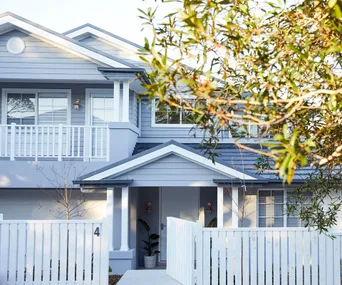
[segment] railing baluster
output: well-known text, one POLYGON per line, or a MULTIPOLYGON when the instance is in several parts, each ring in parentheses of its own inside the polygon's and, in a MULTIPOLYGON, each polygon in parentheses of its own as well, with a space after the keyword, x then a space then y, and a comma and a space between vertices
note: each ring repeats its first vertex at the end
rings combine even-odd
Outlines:
POLYGON ((24 155, 26 158, 27 154, 27 126, 25 126, 24 129, 24 155))
POLYGON ((77 156, 80 157, 80 134, 81 130, 79 126, 78 128, 78 141, 77 139, 78 144, 77 142, 78 147, 77 152, 77 156))
POLYGON ((98 129, 99 128, 95 127, 95 156, 97 159, 98 155, 98 129))
POLYGON ((13 161, 15 156, 15 128, 16 124, 15 123, 11 123, 11 140, 10 144, 11 142, 10 149, 10 160, 13 161))
POLYGON ((54 158, 56 154, 55 151, 55 145, 56 143, 55 138, 56 132, 56 128, 54 125, 52 128, 52 155, 54 158))
POLYGON ((21 155, 21 144, 22 140, 21 139, 21 135, 22 127, 19 125, 17 126, 18 130, 18 149, 17 156, 20 157, 21 155))
POLYGON ((44 139, 44 133, 45 135, 44 131, 45 129, 42 125, 41 130, 41 136, 40 134, 41 140, 41 155, 39 156, 44 156, 44 144, 45 146, 44 139))
POLYGON ((50 154, 50 128, 48 125, 47 130, 47 155, 49 158, 50 154))
POLYGON ((32 151, 33 145, 33 128, 34 127, 30 126, 30 157, 32 157, 32 153, 33 149, 32 151))
POLYGON ((72 135, 72 139, 71 137, 72 141, 71 156, 74 157, 75 143, 75 128, 73 127, 71 127, 72 135))
POLYGON ((103 130, 104 130, 102 126, 100 130, 101 130, 101 158, 103 158, 104 157, 103 152, 103 144, 104 146, 103 141, 104 137, 103 136, 103 130))
POLYGON ((58 127, 58 161, 61 161, 62 160, 63 144, 63 128, 62 124, 59 124, 58 127))

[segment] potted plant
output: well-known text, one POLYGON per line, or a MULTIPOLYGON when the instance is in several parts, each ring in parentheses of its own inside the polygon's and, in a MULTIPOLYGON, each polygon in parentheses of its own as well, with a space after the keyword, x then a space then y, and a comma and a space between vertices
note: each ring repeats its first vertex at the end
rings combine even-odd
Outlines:
POLYGON ((159 243, 157 240, 158 240, 160 236, 158 234, 154 234, 156 233, 151 234, 150 226, 144 220, 140 219, 137 220, 142 224, 145 229, 146 230, 148 239, 142 241, 144 242, 146 246, 144 248, 148 254, 144 256, 144 267, 148 269, 156 267, 157 255, 161 252, 157 250, 154 250, 158 247, 159 243))

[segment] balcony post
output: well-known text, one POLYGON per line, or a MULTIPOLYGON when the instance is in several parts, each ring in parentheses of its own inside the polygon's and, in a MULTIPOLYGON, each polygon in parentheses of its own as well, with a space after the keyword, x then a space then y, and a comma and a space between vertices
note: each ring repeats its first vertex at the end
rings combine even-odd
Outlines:
POLYGON ((120 107, 121 102, 120 97, 121 97, 120 86, 120 81, 116 80, 114 82, 114 92, 113 97, 114 95, 113 104, 114 104, 113 108, 114 112, 113 111, 113 116, 112 120, 115 122, 117 122, 121 121, 120 118, 120 113, 121 105, 120 107))
POLYGON ((232 228, 238 228, 239 226, 239 196, 238 187, 232 187, 232 228))
POLYGON ((217 186, 217 226, 218 228, 222 228, 224 223, 223 221, 224 217, 224 209, 223 211, 224 203, 224 191, 223 187, 219 186, 218 188, 217 186))
POLYGON ((60 124, 58 126, 58 161, 62 161, 63 145, 63 126, 64 125, 60 124))
POLYGON ((129 81, 127 80, 128 81, 123 81, 123 92, 122 96, 123 100, 122 107, 122 121, 125 122, 129 122, 129 81))
POLYGON ((15 123, 11 123, 11 137, 10 154, 10 160, 13 161, 15 160, 15 143, 16 145, 15 139, 16 125, 15 123))

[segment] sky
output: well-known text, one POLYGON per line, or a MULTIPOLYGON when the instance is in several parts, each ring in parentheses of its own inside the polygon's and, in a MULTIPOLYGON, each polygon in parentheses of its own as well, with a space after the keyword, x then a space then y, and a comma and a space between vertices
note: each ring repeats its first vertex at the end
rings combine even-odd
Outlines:
MULTIPOLYGON (((142 20, 138 18, 139 13, 137 9, 141 7, 144 11, 149 7, 156 7, 155 0, 63 0, 0 0, 0 13, 8 11, 12 12, 39 24, 58 32, 63 32, 86 23, 90 23, 137 43, 143 45, 144 36, 149 36, 147 32, 141 31, 141 27, 142 20)), ((168 4, 159 5, 160 13, 165 14, 171 12, 173 8, 168 4)))

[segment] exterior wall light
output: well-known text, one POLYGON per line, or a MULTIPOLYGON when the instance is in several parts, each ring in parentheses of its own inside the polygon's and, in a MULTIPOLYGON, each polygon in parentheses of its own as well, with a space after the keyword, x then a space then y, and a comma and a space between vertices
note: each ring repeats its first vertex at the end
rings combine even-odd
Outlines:
POLYGON ((152 204, 149 200, 147 203, 146 211, 147 213, 151 213, 151 208, 152 204))
POLYGON ((207 210, 208 214, 212 214, 213 211, 212 206, 212 202, 208 202, 207 205, 207 210))
POLYGON ((75 110, 79 110, 80 108, 81 99, 76 99, 73 105, 73 106, 75 110))

